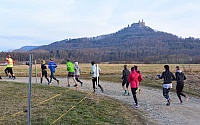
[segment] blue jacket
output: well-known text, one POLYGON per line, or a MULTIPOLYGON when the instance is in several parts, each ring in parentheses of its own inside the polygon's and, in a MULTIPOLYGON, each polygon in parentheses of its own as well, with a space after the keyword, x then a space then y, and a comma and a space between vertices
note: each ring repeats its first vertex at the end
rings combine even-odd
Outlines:
POLYGON ((55 62, 51 61, 48 63, 48 68, 49 68, 51 72, 55 72, 56 67, 57 69, 57 64, 55 62))

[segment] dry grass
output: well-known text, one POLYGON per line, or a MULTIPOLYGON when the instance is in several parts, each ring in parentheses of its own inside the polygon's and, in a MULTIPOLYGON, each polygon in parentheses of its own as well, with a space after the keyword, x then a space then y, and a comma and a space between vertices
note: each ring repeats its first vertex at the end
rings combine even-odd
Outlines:
MULTIPOLYGON (((33 84, 32 87, 32 92, 31 115, 31 124, 36 125, 63 124, 80 124, 84 125, 105 124, 124 124, 122 125, 139 124, 137 125, 147 124, 147 120, 143 119, 142 114, 138 111, 131 110, 129 106, 118 101, 110 98, 99 95, 94 94, 90 94, 82 92, 78 92, 74 90, 70 90, 67 88, 52 86, 33 84), (62 117, 59 119, 60 115, 62 117)), ((23 125, 27 124, 27 112, 23 112, 24 109, 27 109, 27 84, 19 83, 14 83, 4 82, 0 81, 1 85, 0 92, 1 97, 0 102, 1 106, 0 107, 0 125, 11 125, 16 124, 23 125)))

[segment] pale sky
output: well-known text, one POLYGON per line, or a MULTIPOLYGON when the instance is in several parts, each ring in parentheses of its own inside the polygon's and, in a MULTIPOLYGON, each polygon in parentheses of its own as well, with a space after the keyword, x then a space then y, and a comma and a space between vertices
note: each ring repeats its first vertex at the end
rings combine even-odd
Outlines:
POLYGON ((61 40, 70 38, 93 37, 106 34, 113 33, 133 23, 137 23, 138 21, 143 19, 145 21, 146 25, 156 30, 167 32, 184 38, 187 37, 191 37, 200 38, 200 0, 0 0, 0 51, 5 51, 13 49, 17 49, 23 46, 32 45, 36 46, 39 45, 46 45, 61 40))

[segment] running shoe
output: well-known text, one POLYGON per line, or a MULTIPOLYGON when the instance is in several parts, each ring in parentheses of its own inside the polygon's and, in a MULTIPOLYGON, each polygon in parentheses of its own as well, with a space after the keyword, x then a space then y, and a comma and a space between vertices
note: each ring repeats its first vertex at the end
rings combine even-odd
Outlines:
POLYGON ((187 103, 189 99, 187 95, 185 97, 186 101, 187 103))
POLYGON ((122 94, 126 95, 127 91, 125 90, 126 91, 122 94))
POLYGON ((83 84, 83 82, 81 82, 81 87, 83 84))
POLYGON ((74 87, 77 87, 79 85, 75 84, 74 87))
POLYGON ((135 103, 134 108, 138 108, 139 106, 140 105, 136 104, 135 103))
POLYGON ((57 81, 58 86, 60 81, 58 80, 57 80, 57 81))
POLYGON ((70 84, 66 85, 69 87, 70 87, 70 84))
POLYGON ((130 93, 128 93, 128 96, 130 96, 130 93))
POLYGON ((169 98, 167 101, 167 104, 165 105, 170 106, 170 104, 171 100, 169 98))
POLYGON ((103 87, 100 88, 103 94, 104 90, 103 87))

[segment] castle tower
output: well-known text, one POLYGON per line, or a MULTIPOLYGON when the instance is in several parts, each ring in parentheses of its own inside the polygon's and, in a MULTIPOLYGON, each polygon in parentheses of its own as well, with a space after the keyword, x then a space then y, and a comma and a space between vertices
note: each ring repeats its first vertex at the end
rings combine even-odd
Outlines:
POLYGON ((138 23, 140 27, 146 26, 145 25, 145 21, 144 23, 143 18, 141 22, 140 23, 140 19, 138 23))

